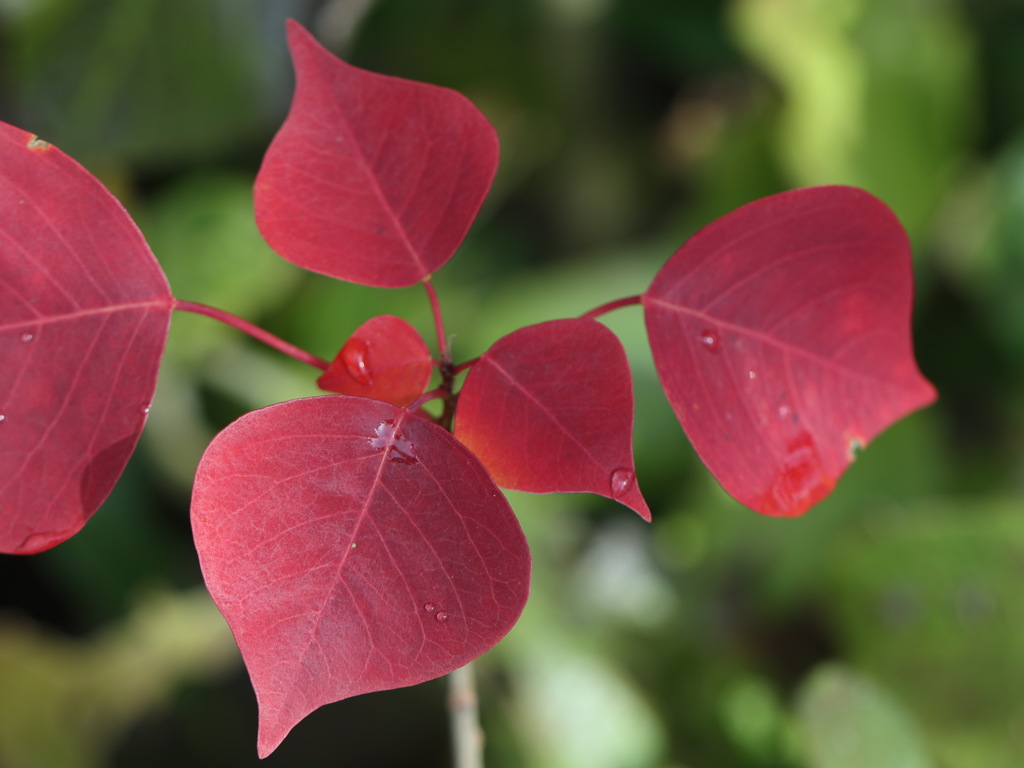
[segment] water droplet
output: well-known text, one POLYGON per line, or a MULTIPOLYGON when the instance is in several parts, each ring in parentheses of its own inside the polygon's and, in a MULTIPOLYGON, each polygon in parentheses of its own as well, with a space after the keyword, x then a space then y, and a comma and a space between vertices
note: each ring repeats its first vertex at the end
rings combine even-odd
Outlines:
POLYGON ((142 413, 145 415, 150 413, 151 407, 148 405, 142 407, 142 413))
POLYGON ((31 342, 34 338, 34 334, 26 332, 21 334, 20 339, 24 343, 31 342))
POLYGON ((757 374, 754 370, 750 370, 749 372, 748 370, 748 377, 750 380, 754 380, 757 378, 757 374))
POLYGON ((698 339, 699 343, 708 351, 714 353, 718 352, 720 347, 720 338, 718 333, 712 329, 705 329, 700 332, 698 339))
POLYGON ((448 611, 439 611, 435 614, 435 618, 437 621, 442 623, 447 621, 449 617, 448 611))
POLYGON ((6 418, 7 417, 3 414, 0 414, 0 422, 3 422, 6 418))
POLYGON ((791 411, 788 406, 783 405, 778 407, 778 416, 783 419, 788 417, 790 415, 791 411))
POLYGON ((374 436, 369 439, 370 447, 380 451, 385 451, 389 461, 407 465, 418 463, 415 452, 414 445, 400 434, 393 420, 388 419, 384 421, 375 429, 374 436))
POLYGON ((610 485, 611 493, 613 498, 619 498, 627 493, 632 487, 635 482, 635 473, 631 470, 627 468, 619 468, 612 472, 610 479, 610 485))
POLYGON ((423 605, 423 609, 425 612, 433 614, 437 611, 437 606, 432 603, 427 603, 423 605))
POLYGON ((368 366, 367 358, 370 347, 369 343, 363 339, 352 337, 345 343, 339 355, 348 373, 359 383, 368 386, 373 385, 373 379, 368 366))
POLYGON ((356 549, 357 547, 357 543, 353 541, 351 544, 351 549, 356 549))

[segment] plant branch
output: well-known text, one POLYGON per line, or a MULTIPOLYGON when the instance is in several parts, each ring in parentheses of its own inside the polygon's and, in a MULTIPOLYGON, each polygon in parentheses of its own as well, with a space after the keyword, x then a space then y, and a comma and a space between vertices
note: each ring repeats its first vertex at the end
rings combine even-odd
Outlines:
POLYGON ((602 305, 580 316, 583 318, 595 318, 619 308, 642 303, 642 295, 637 295, 616 300, 602 305))
POLYGON ((299 361, 321 370, 326 370, 329 366, 328 362, 290 343, 254 324, 228 312, 203 304, 174 299, 173 309, 207 316, 233 327, 249 335, 270 347, 299 361))
POLYGON ((453 768, 484 768, 483 755, 484 735, 479 722, 479 712, 474 670, 472 662, 448 674, 449 686, 448 705, 453 755, 453 768))

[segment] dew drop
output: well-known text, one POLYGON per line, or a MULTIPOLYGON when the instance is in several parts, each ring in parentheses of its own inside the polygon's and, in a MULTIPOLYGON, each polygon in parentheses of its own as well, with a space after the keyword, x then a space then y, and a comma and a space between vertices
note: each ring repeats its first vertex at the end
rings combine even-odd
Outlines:
POLYGON ((778 414, 779 418, 786 418, 790 415, 791 411, 788 406, 783 405, 778 407, 778 414))
POLYGON ((613 498, 619 498, 626 494, 632 487, 635 482, 635 473, 631 470, 627 468, 619 468, 612 472, 610 479, 610 485, 611 493, 613 498))
POLYGON ((432 614, 437 611, 437 606, 432 603, 427 603, 423 605, 423 610, 428 613, 432 614))
POLYGON ((0 422, 3 422, 6 418, 7 417, 3 414, 0 414, 0 422))
POLYGON ((448 611, 438 611, 435 615, 435 620, 442 623, 447 621, 449 617, 448 611))
POLYGON ((21 334, 20 339, 23 343, 31 342, 34 338, 34 334, 26 332, 21 334))
POLYGON ((718 334, 715 330, 709 328, 701 331, 698 337, 699 343, 708 351, 714 353, 718 352, 720 347, 720 338, 718 334))
POLYGON ((144 415, 146 415, 150 413, 151 407, 148 405, 144 406, 143 406, 141 410, 144 415))
POLYGON ((754 380, 757 378, 757 374, 754 370, 750 370, 749 372, 748 370, 748 377, 750 380, 754 380))
POLYGON ((347 341, 340 352, 340 356, 349 375, 359 383, 370 387, 373 383, 373 379, 368 366, 367 359, 370 346, 368 342, 363 339, 353 337, 347 341))

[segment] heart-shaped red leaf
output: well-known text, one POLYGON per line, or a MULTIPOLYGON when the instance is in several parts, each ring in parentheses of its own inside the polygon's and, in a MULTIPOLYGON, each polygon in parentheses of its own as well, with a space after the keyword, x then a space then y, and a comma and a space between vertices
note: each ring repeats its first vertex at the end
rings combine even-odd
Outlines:
POLYGON ((290 401, 247 414, 220 433, 204 454, 197 474, 191 511, 195 541, 207 586, 234 633, 256 691, 260 713, 258 749, 261 758, 272 752, 295 724, 319 706, 357 694, 415 684, 448 673, 488 650, 514 625, 528 597, 530 560, 526 542, 511 508, 476 457, 438 425, 386 403, 341 395, 290 401))
POLYGON ((172 299, 161 269, 126 211, 92 175, 56 148, 15 127, 0 122, 0 361, 0 552, 26 554, 47 550, 76 533, 108 496, 133 451, 144 424, 155 387, 158 365, 167 336, 172 299))
POLYGON ((661 270, 643 298, 648 333, 659 377, 677 416, 704 463, 732 496, 761 514, 797 516, 825 497, 858 451, 891 423, 934 400, 935 392, 916 367, 911 342, 912 276, 909 241, 899 221, 882 202, 862 190, 846 187, 820 187, 794 191, 758 200, 710 224, 685 243, 661 270))
POLYGON ((628 362, 618 338, 602 324, 592 319, 561 319, 523 328, 499 340, 474 364, 459 395, 454 435, 480 458, 500 487, 537 493, 568 492, 590 492, 617 500, 650 521, 650 512, 637 484, 632 454, 633 394, 628 362))
POLYGON ((492 126, 468 99, 449 89, 368 72, 345 63, 328 52, 298 22, 288 22, 288 38, 298 82, 289 115, 267 151, 255 185, 256 222, 265 239, 280 255, 304 268, 347 281, 379 287, 404 287, 419 282, 444 265, 461 243, 489 189, 498 163, 498 142, 492 126))
POLYGON ((382 315, 370 319, 357 328, 343 346, 330 366, 318 379, 318 386, 327 391, 379 400, 399 406, 409 405, 426 390, 433 370, 433 364, 428 347, 417 330, 402 318, 390 315, 382 315))

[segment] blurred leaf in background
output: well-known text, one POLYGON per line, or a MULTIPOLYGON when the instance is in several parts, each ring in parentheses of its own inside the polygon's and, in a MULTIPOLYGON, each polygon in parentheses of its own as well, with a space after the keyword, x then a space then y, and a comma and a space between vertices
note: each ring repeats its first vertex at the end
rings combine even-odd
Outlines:
POLYGON ((118 739, 143 710, 167 704, 172 690, 189 678, 206 679, 223 675, 235 662, 236 652, 231 635, 208 595, 201 589, 186 592, 151 594, 139 602, 124 620, 87 639, 76 640, 56 635, 30 624, 8 618, 0 620, 0 679, 4 680, 0 708, 0 765, 15 767, 46 766, 50 768, 99 768, 106 765, 118 739))
POLYGON ((44 137, 87 166, 129 163, 136 169, 155 169, 188 160, 231 157, 238 143, 258 142, 287 92, 284 50, 277 23, 267 25, 301 4, 255 0, 242 6, 231 0, 40 0, 12 5, 6 42, 2 54, 5 90, 10 94, 9 119, 44 137))
POLYGON ((919 238, 964 160, 967 143, 976 124, 976 73, 972 54, 975 43, 955 4, 899 0, 844 0, 830 3, 817 0, 737 0, 731 7, 736 38, 746 52, 770 74, 781 90, 782 112, 774 137, 788 176, 798 186, 840 183, 863 187, 887 201, 914 237, 919 238))
POLYGON ((796 713, 809 768, 858 768, 871 765, 875 768, 933 768, 936 764, 929 756, 913 720, 902 706, 882 688, 858 673, 836 665, 825 665, 815 670, 798 691, 796 713))

